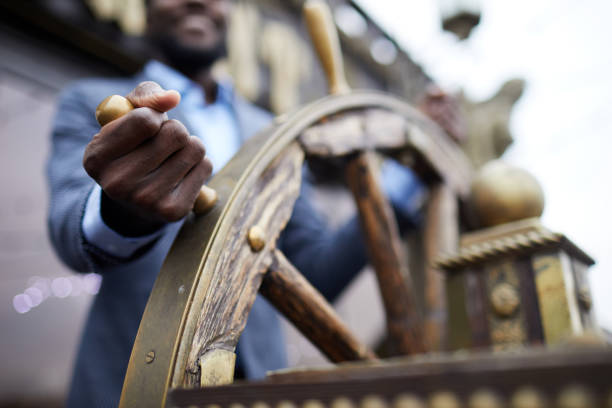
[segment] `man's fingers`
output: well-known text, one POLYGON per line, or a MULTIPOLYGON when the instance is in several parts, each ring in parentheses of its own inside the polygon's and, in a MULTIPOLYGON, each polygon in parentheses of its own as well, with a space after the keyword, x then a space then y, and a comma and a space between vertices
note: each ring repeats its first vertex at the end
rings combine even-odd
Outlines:
POLYGON ((131 152, 145 141, 155 136, 159 131, 165 119, 163 114, 149 108, 139 108, 134 110, 122 117, 104 126, 99 133, 94 136, 86 148, 83 163, 85 168, 92 177, 96 179, 95 172, 102 170, 112 161, 122 156, 131 152), (89 170, 93 171, 93 175, 89 170))
POLYGON ((199 191, 205 180, 209 178, 212 168, 210 160, 206 158, 202 158, 196 165, 192 166, 182 178, 175 188, 162 195, 159 195, 153 202, 153 211, 166 222, 174 222, 186 216, 192 209, 199 191))
POLYGON ((191 143, 168 158, 161 166, 142 180, 144 195, 148 196, 157 194, 163 196, 171 192, 181 181, 191 169, 204 159, 205 151, 204 147, 201 143, 195 136, 191 136, 191 143))
POLYGON ((159 209, 161 213, 165 214, 167 221, 175 221, 187 215, 192 209, 195 203, 196 199, 205 180, 209 178, 212 170, 212 164, 208 158, 205 158, 193 167, 171 193, 161 200, 159 209))
POLYGON ((135 107, 147 107, 155 110, 159 112, 166 112, 177 106, 180 101, 180 94, 174 90, 164 90, 158 83, 151 81, 146 81, 141 83, 129 93, 126 97, 135 107))
MULTIPOLYGON (((158 168, 165 161, 174 154, 180 150, 188 146, 194 142, 188 131, 182 123, 176 120, 169 120, 163 123, 159 131, 155 136, 144 143, 132 154, 128 155, 120 160, 129 160, 141 170, 136 177, 143 177, 158 168)), ((202 143, 196 139, 196 143, 203 147, 202 143)))

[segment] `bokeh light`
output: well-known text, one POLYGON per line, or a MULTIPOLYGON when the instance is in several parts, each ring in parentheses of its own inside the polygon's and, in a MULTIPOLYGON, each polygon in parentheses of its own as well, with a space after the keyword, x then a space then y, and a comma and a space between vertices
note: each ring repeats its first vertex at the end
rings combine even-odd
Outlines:
POLYGON ((24 314, 42 304, 50 297, 61 299, 69 297, 86 296, 96 295, 99 291, 102 279, 100 275, 93 273, 88 274, 57 277, 52 279, 36 276, 30 277, 27 281, 28 286, 23 292, 18 294, 13 297, 13 307, 16 312, 20 314, 24 314))

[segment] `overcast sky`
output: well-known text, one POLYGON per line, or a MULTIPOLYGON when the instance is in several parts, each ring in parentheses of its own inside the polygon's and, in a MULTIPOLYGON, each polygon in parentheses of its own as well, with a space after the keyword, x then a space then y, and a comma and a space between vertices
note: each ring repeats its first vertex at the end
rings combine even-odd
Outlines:
POLYGON ((612 330, 612 256, 611 243, 612 224, 609 206, 612 202, 612 191, 608 177, 612 176, 612 159, 609 152, 612 147, 612 26, 612 1, 608 0, 516 0, 510 1, 482 0, 482 21, 467 41, 459 42, 452 35, 442 32, 439 25, 439 12, 434 0, 357 0, 436 81, 451 90, 462 88, 473 100, 487 99, 508 78, 519 76, 527 80, 527 89, 515 108, 511 121, 515 142, 506 154, 506 159, 531 171, 543 185, 547 201, 543 221, 546 226, 567 236, 596 259, 597 263, 590 271, 591 284, 599 323, 612 330))

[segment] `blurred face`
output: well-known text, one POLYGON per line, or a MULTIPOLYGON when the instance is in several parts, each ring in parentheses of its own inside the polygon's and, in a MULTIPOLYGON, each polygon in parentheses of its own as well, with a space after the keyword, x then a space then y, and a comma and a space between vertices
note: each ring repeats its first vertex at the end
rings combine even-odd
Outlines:
POLYGON ((231 0, 150 0, 147 12, 147 35, 169 60, 173 65, 189 65, 194 69, 199 68, 192 65, 209 65, 225 54, 225 41, 227 26, 227 21, 231 6, 231 0))

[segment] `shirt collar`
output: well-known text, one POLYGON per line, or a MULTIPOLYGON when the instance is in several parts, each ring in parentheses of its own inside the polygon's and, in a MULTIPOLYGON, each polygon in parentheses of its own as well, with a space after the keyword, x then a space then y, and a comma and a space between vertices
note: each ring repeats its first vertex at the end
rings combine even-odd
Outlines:
MULTIPOLYGON (((156 60, 151 60, 143 67, 143 74, 148 79, 156 82, 165 89, 172 89, 178 91, 183 97, 192 90, 198 89, 204 99, 205 93, 204 89, 196 83, 178 71, 156 60)), ((218 81, 218 94, 215 102, 232 103, 234 99, 234 91, 232 83, 228 80, 218 81)))

